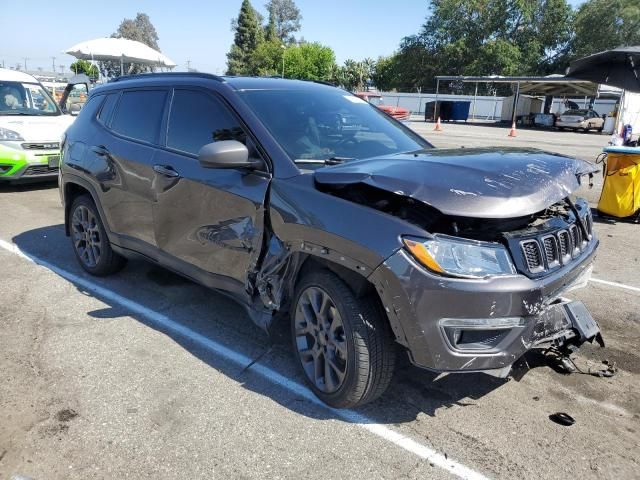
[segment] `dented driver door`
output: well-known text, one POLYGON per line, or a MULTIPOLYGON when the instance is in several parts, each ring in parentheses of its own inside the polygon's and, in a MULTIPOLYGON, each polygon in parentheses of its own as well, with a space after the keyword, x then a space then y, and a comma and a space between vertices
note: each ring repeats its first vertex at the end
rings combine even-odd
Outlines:
POLYGON ((264 204, 270 179, 268 173, 245 170, 205 168, 198 162, 197 153, 203 145, 216 141, 233 139, 243 141, 257 155, 236 117, 223 102, 211 93, 203 90, 175 89, 168 120, 167 148, 158 151, 154 163, 153 188, 156 198, 153 208, 155 236, 163 263, 211 287, 244 295, 249 289, 250 273, 254 271, 260 252, 264 229, 264 204))

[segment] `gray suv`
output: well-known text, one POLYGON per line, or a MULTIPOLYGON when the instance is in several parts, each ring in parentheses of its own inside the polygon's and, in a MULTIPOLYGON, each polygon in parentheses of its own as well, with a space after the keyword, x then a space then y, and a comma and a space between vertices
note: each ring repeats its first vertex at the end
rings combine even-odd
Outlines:
POLYGON ((278 321, 290 321, 293 351, 310 388, 325 402, 336 407, 351 407, 376 399, 389 385, 397 354, 404 352, 414 365, 435 371, 479 372, 506 377, 512 364, 529 349, 544 345, 571 346, 599 337, 598 327, 583 304, 565 299, 565 293, 586 282, 598 242, 587 202, 571 195, 594 169, 588 162, 535 150, 511 149, 433 149, 428 142, 372 105, 345 91, 321 83, 265 78, 237 78, 185 73, 127 76, 95 89, 63 141, 59 186, 65 210, 65 226, 80 266, 93 275, 107 275, 122 269, 127 257, 142 257, 237 299, 258 325, 268 331, 278 321))

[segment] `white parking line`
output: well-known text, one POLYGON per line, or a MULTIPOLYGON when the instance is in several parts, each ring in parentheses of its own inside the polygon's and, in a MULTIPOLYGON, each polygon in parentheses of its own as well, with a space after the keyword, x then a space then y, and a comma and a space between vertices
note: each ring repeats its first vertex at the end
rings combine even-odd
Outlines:
POLYGON ((636 292, 640 292, 640 288, 620 283, 595 278, 591 277, 590 281, 614 287, 628 290, 636 292))
MULTIPOLYGON (((306 387, 261 364, 254 364, 249 370, 269 381, 310 402, 328 410, 333 414, 352 424, 356 425, 397 446, 463 479, 477 480, 486 479, 482 474, 471 469, 402 434, 352 410, 339 410, 328 407, 323 403, 306 387)), ((106 300, 117 303, 128 310, 144 317, 151 323, 167 331, 192 341, 236 365, 243 368, 253 360, 249 357, 238 352, 175 321, 165 315, 98 285, 91 280, 67 271, 21 250, 17 245, 0 239, 0 247, 31 262, 48 269, 67 280, 106 300)))

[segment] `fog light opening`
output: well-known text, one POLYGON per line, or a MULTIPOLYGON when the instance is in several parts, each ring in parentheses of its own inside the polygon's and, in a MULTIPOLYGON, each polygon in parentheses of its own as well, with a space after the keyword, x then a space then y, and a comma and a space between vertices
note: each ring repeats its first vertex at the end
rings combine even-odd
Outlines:
POLYGON ((519 317, 507 317, 508 318, 464 319, 441 319, 440 325, 446 337, 452 348, 462 351, 475 351, 490 350, 497 347, 507 336, 513 328, 524 326, 524 319, 519 317))

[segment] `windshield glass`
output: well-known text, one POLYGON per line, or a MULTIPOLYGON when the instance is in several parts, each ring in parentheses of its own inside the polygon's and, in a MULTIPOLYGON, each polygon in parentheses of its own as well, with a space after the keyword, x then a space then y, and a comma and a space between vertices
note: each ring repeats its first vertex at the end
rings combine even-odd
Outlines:
POLYGON ((240 92, 244 99, 283 148, 293 160, 325 160, 338 158, 342 161, 367 158, 419 150, 431 147, 429 143, 401 124, 390 119, 382 112, 365 101, 342 90, 328 89, 288 90, 252 90, 240 92))
POLYGON ((383 105, 383 102, 382 97, 369 97, 369 102, 374 105, 378 106, 383 105))
POLYGON ((28 116, 42 115, 53 116, 62 114, 48 92, 39 84, 4 81, 0 81, 0 115, 30 115, 28 116))

